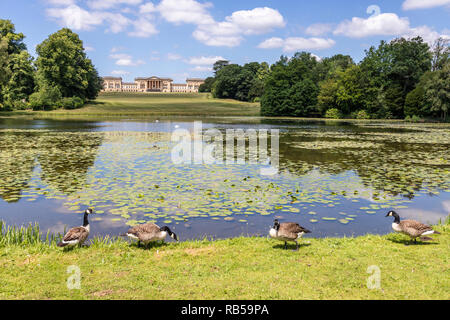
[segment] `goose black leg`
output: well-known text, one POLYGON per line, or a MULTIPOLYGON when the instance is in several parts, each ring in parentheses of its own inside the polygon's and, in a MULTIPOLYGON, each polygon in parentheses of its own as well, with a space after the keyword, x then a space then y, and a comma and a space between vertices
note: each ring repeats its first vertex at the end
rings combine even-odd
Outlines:
POLYGON ((138 244, 138 248, 142 247, 141 246, 141 242, 139 240, 137 246, 138 244))
POLYGON ((287 250, 288 249, 287 246, 287 242, 285 242, 285 244, 284 249, 287 250))
POLYGON ((293 251, 299 251, 299 245, 297 241, 296 242, 296 250, 293 251))

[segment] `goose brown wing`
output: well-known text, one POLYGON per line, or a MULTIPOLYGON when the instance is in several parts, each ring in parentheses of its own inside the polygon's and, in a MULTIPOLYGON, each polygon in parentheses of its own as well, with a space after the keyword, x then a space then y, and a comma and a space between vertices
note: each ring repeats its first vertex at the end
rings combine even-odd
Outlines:
POLYGON ((310 231, 306 229, 301 226, 297 223, 284 223, 283 225, 282 223, 282 228, 287 232, 296 234, 304 232, 307 233, 310 231))
POLYGON ((68 242, 78 240, 82 241, 82 240, 86 239, 88 235, 88 231, 85 228, 81 227, 77 227, 69 230, 66 234, 63 239, 63 241, 68 242))
POLYGON ((401 222, 401 225, 404 230, 410 234, 415 236, 419 236, 424 233, 428 231, 433 231, 432 227, 414 220, 405 220, 401 222))
POLYGON ((139 225, 134 227, 128 230, 128 233, 131 234, 138 236, 144 234, 152 234, 160 231, 160 229, 157 225, 152 223, 147 223, 149 224, 139 225))

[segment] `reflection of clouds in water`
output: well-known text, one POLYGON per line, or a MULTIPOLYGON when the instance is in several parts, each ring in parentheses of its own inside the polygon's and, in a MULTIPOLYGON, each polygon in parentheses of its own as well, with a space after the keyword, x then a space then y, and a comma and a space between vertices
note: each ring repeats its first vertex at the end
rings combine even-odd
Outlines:
POLYGON ((125 225, 125 220, 113 221, 111 220, 118 217, 107 218, 99 216, 103 219, 101 220, 95 220, 96 217, 91 218, 90 223, 93 225, 98 226, 99 229, 105 230, 110 229, 117 228, 121 226, 125 229, 129 228, 129 226, 125 225))
POLYGON ((64 233, 64 229, 66 228, 66 232, 70 227, 67 224, 60 221, 59 221, 54 225, 51 226, 47 229, 51 232, 49 233, 56 234, 60 233, 62 234, 64 233))
MULTIPOLYGON (((437 224, 441 220, 443 221, 446 217, 447 216, 445 212, 425 211, 426 210, 414 209, 404 209, 402 210, 398 210, 399 215, 404 219, 411 219, 419 221, 423 223, 433 224, 437 224)), ((450 202, 447 203, 450 204, 450 202)))
POLYGON ((442 205, 444 209, 447 213, 448 214, 450 215, 450 201, 446 201, 442 202, 442 205))

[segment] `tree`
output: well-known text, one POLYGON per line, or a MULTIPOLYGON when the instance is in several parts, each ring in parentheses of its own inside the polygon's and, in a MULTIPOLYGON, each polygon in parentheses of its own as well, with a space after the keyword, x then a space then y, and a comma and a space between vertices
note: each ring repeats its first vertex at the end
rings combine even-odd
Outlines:
POLYGON ((215 62, 213 66, 214 73, 216 76, 218 72, 225 67, 229 65, 229 61, 227 60, 219 60, 215 62))
POLYGON ((204 83, 199 87, 199 92, 211 92, 212 90, 213 85, 215 81, 215 78, 213 77, 209 77, 207 78, 206 78, 204 83))
POLYGON ((38 55, 36 63, 38 68, 37 73, 40 82, 39 86, 57 87, 63 97, 79 97, 85 100, 95 98, 101 88, 101 82, 91 60, 87 58, 83 46, 83 44, 78 35, 66 27, 49 36, 49 37, 36 47, 36 51, 38 55))
POLYGON ((440 38, 436 40, 432 48, 432 71, 435 71, 442 70, 445 65, 450 61, 450 40, 440 37, 440 38))
POLYGON ((443 118, 444 120, 447 119, 450 107, 450 63, 447 63, 442 69, 434 72, 430 75, 430 79, 426 83, 424 87, 425 91, 425 97, 426 101, 430 104, 430 110, 437 115, 443 118))
POLYGON ((0 76, 0 109, 2 109, 3 95, 4 88, 6 85, 9 79, 10 75, 9 63, 8 44, 7 40, 1 37, 0 42, 0 71, 1 69, 0 76))
POLYGON ((231 64, 220 69, 217 73, 212 92, 215 98, 231 99, 235 99, 238 91, 238 87, 241 81, 241 77, 242 67, 236 64, 231 64))
POLYGON ((264 93, 261 100, 261 111, 262 115, 271 116, 307 116, 316 115, 318 111, 316 107, 319 90, 318 85, 318 77, 315 71, 318 62, 310 53, 303 52, 301 53, 296 53, 292 59, 282 56, 279 61, 272 65, 270 74, 265 82, 264 93))
POLYGON ((34 80, 35 70, 33 64, 32 65, 33 59, 25 49, 19 53, 11 55, 9 66, 9 69, 11 73, 7 83, 5 84, 3 92, 4 100, 13 105, 15 101, 26 100, 34 91, 35 84, 34 80))
POLYGON ((24 50, 27 50, 26 46, 23 42, 25 36, 21 33, 16 33, 14 24, 9 20, 4 20, 0 19, 0 38, 6 40, 8 44, 8 54, 17 54, 24 50))
POLYGON ((336 108, 337 104, 337 96, 338 84, 336 80, 332 78, 325 80, 320 83, 320 92, 318 96, 318 110, 323 116, 328 109, 336 108))
POLYGON ((14 25, 8 20, 0 20, 0 103, 9 109, 13 109, 17 105, 25 105, 21 101, 27 99, 34 89, 34 80, 35 70, 33 66, 33 60, 27 51, 26 46, 23 42, 24 36, 22 33, 16 33, 14 25))

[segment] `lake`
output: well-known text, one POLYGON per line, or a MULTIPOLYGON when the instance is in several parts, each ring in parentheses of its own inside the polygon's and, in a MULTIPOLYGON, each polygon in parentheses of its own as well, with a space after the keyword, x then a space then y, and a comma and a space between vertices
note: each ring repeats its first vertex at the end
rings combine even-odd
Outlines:
POLYGON ((182 239, 223 238, 245 235, 266 236, 275 218, 285 221, 295 221, 312 231, 312 237, 336 237, 391 233, 392 218, 384 218, 388 210, 395 210, 404 218, 411 218, 433 224, 445 219, 450 213, 450 125, 365 122, 338 122, 294 120, 275 120, 260 118, 204 118, 140 119, 92 121, 88 118, 77 120, 0 118, 0 218, 8 225, 20 225, 38 222, 43 232, 63 233, 64 228, 81 225, 83 210, 92 206, 96 214, 91 216, 91 236, 120 235, 131 226, 149 221, 168 226, 182 239), (174 143, 169 140, 174 129, 193 130, 194 120, 202 121, 203 130, 216 129, 224 133, 229 129, 279 129, 279 173, 268 177, 261 174, 261 168, 270 164, 251 163, 248 156, 245 163, 227 164, 174 164, 171 157, 174 143))

